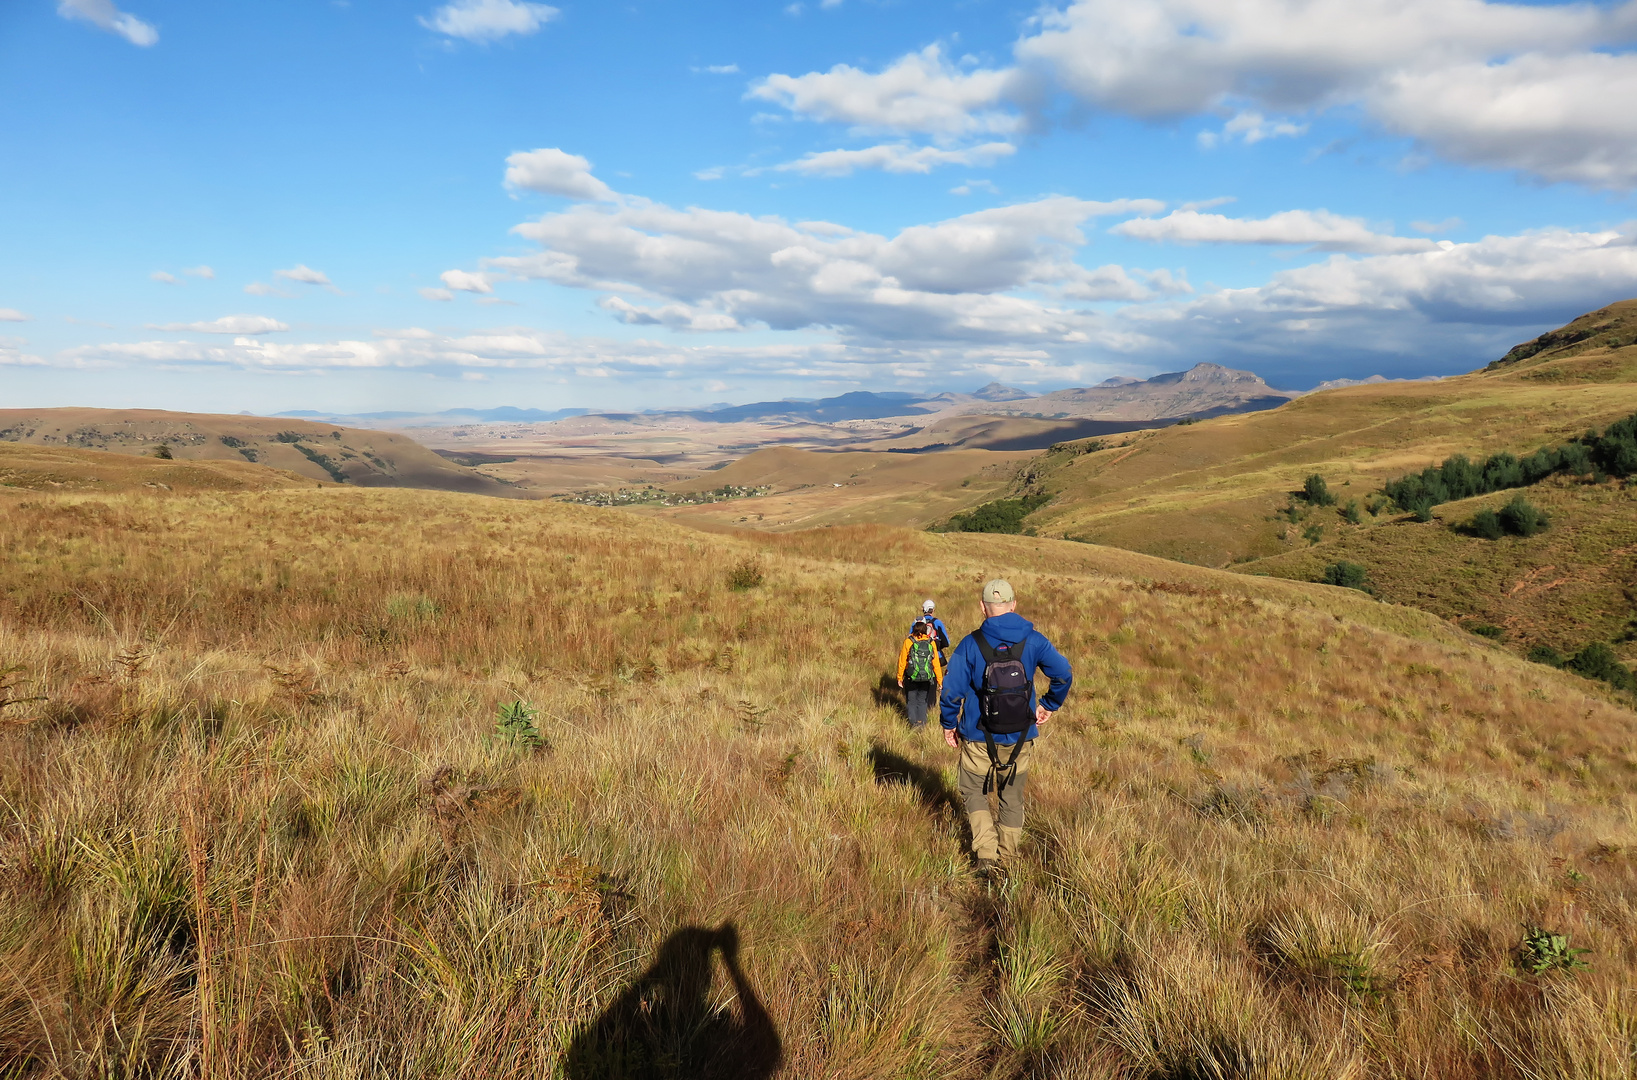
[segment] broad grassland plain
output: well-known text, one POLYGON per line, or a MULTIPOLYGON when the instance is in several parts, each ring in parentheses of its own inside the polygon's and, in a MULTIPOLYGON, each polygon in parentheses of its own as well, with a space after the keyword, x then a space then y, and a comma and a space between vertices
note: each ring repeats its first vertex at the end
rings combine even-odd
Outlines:
POLYGON ((0 495, 0 977, 0 1076, 727 1076, 875 1077, 1630 1077, 1637 1037, 1637 718, 1590 681, 1523 662, 1429 615, 1341 589, 1224 573, 1061 540, 923 534, 876 525, 722 537, 616 511, 425 492, 332 488, 241 493, 0 495), (1024 856, 1004 884, 981 884, 968 866, 949 753, 935 733, 908 733, 884 679, 909 615, 932 595, 956 633, 971 629, 978 582, 1008 574, 1024 610, 1071 658, 1077 686, 1038 744, 1024 856))

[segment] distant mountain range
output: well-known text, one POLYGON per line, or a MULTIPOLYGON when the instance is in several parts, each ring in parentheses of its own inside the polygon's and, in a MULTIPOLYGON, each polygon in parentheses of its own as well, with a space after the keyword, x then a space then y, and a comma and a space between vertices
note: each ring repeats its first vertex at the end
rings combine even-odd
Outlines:
POLYGON ((989 405, 982 410, 992 414, 1127 421, 1212 416, 1274 408, 1299 395, 1294 392, 1274 389, 1254 373, 1202 362, 1187 371, 1161 374, 1145 380, 1117 376, 1093 387, 1068 389, 1022 400, 1005 401, 989 405))
POLYGON ((446 418, 452 421, 519 422, 549 422, 587 414, 593 410, 581 408, 562 409, 549 411, 503 406, 489 409, 458 408, 434 413, 394 411, 353 414, 329 413, 311 410, 294 410, 273 414, 277 417, 340 420, 373 420, 378 421, 412 419, 446 418))
POLYGON ((597 411, 580 408, 545 411, 508 406, 486 409, 458 408, 435 413, 387 412, 341 415, 306 410, 282 413, 278 416, 358 422, 470 423, 549 422, 585 417, 624 421, 658 420, 668 417, 684 417, 711 423, 763 422, 828 423, 957 413, 1107 421, 1123 423, 1210 416, 1277 407, 1300 394, 1272 388, 1256 374, 1204 362, 1186 371, 1161 374, 1145 380, 1117 376, 1092 387, 1065 389, 1037 396, 995 381, 970 393, 945 392, 934 394, 856 391, 819 399, 788 399, 690 409, 650 410, 646 412, 597 411))

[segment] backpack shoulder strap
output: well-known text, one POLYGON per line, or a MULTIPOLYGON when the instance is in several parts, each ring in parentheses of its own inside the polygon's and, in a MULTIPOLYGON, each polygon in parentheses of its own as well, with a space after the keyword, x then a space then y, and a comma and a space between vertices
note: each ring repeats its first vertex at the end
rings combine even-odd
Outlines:
POLYGON ((978 647, 987 665, 996 662, 997 658, 995 650, 979 630, 974 630, 970 635, 978 647))

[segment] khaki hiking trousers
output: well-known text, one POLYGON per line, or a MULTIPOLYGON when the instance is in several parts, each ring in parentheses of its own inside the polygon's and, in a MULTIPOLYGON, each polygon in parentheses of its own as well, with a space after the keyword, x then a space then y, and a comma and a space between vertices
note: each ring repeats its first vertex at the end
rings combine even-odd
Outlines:
MULTIPOLYGON (((1024 743, 1018 751, 1016 765, 1004 787, 1000 788, 998 772, 995 788, 998 794, 998 828, 984 789, 991 765, 986 742, 961 740, 957 773, 959 788, 969 820, 973 838, 973 856, 979 860, 1006 861, 1016 856, 1021 841, 1024 818, 1024 794, 1026 775, 1032 755, 1032 740, 1024 743)), ((1013 747, 996 745, 1001 764, 1011 760, 1013 747)))

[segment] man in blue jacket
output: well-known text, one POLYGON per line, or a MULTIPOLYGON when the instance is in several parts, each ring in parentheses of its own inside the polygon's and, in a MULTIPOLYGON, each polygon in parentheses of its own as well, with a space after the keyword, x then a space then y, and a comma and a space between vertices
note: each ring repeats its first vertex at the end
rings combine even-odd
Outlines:
POLYGON ((1039 736, 1039 729, 1063 703, 1072 683, 1072 666, 1045 637, 1017 613, 1013 589, 1007 581, 995 578, 984 585, 981 598, 984 620, 978 630, 962 639, 950 657, 941 695, 941 721, 948 745, 959 750, 958 780, 973 836, 973 853, 980 870, 987 872, 1017 855, 1024 821, 1024 788, 1032 741, 1039 736), (1051 680, 1046 694, 1035 700, 1034 677, 1037 668, 1051 680), (998 833, 987 795, 993 788, 999 797, 998 833))

